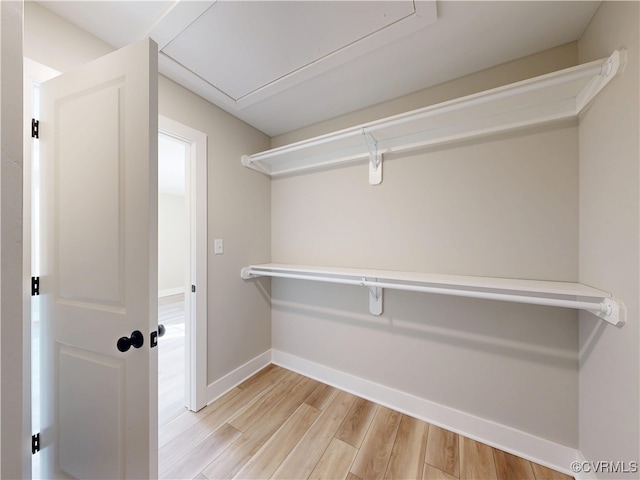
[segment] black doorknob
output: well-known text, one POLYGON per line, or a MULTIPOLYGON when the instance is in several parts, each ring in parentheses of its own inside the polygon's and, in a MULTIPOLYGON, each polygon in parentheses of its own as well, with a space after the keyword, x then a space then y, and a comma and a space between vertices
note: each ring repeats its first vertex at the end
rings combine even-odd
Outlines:
POLYGON ((158 336, 161 337, 165 334, 166 330, 165 326, 163 324, 159 324, 158 327, 158 336))
POLYGON ((117 347, 120 352, 125 352, 129 350, 131 346, 138 348, 142 347, 144 343, 144 339, 143 335, 140 331, 136 330, 132 332, 130 337, 122 337, 118 339, 117 343, 117 347))

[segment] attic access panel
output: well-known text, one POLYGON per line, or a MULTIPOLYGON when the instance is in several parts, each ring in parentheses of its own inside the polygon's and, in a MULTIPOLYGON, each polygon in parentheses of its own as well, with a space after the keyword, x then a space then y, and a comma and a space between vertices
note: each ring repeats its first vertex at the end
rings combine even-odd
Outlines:
POLYGON ((241 108, 256 102, 304 80, 345 62, 436 21, 436 2, 417 2, 402 0, 383 2, 378 1, 366 2, 357 1, 343 2, 308 1, 260 2, 217 2, 161 49, 163 53, 214 87, 230 102, 241 108))

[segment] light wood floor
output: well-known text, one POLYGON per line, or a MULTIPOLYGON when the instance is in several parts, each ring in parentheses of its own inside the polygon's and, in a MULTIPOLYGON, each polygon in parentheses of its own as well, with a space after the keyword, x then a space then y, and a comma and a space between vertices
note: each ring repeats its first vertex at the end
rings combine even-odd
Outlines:
MULTIPOLYGON (((183 407, 184 383, 184 296, 171 296, 159 300, 159 322, 165 325, 167 332, 159 341, 159 467, 161 478, 172 479, 264 478, 365 480, 370 479, 410 479, 433 480, 471 479, 566 480, 570 477, 394 411, 274 365, 269 366, 199 412, 190 412, 183 407)), ((34 457, 34 478, 39 478, 39 455, 34 457)), ((35 334, 34 347, 39 338, 35 334)))
POLYGON ((158 397, 159 427, 186 411, 184 406, 185 350, 185 335, 184 294, 158 298, 158 323, 165 326, 165 335, 158 339, 158 397))
POLYGON ((159 470, 161 479, 267 479, 346 479, 350 480, 383 479, 468 479, 567 480, 571 478, 565 475, 421 421, 274 365, 270 365, 198 413, 184 412, 161 426, 159 434, 159 470))

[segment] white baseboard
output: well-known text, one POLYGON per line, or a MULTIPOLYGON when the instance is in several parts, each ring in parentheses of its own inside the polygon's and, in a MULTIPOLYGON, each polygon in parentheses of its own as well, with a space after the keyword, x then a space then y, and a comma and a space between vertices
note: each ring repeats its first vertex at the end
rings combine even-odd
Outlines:
POLYGON ((207 386, 207 404, 211 403, 253 375, 267 366, 271 363, 271 350, 268 350, 241 366, 237 368, 223 377, 207 386))
POLYGON ((577 472, 573 471, 571 473, 572 476, 574 476, 575 480, 596 480, 595 473, 588 469, 585 472, 583 469, 585 465, 591 466, 580 451, 576 450, 576 455, 574 460, 576 464, 580 466, 577 472))
MULTIPOLYGON (((275 364, 377 403, 499 449, 572 476, 577 474, 570 469, 572 462, 583 458, 578 450, 535 436, 508 426, 448 407, 380 384, 280 351, 273 349, 271 353, 271 361, 275 364)), ((591 477, 575 477, 586 480, 591 477)))
POLYGON ((175 288, 159 290, 158 295, 159 299, 160 298, 173 295, 181 294, 185 292, 185 287, 179 287, 175 288))

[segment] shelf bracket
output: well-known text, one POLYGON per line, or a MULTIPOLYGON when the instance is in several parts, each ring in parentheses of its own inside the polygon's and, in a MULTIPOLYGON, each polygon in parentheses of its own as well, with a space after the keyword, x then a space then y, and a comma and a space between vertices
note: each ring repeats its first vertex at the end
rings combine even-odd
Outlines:
POLYGON ((586 106, 592 102, 595 97, 614 77, 625 69, 627 61, 627 53, 626 49, 621 49, 613 52, 608 58, 602 66, 600 74, 594 77, 588 86, 583 89, 576 97, 576 104, 577 112, 582 111, 586 106))
POLYGON ((369 289, 369 310, 372 315, 381 315, 383 310, 383 288, 375 286, 368 284, 372 281, 367 281, 366 277, 362 277, 362 285, 369 289))
POLYGON ((620 327, 626 323, 626 309, 623 303, 611 298, 604 298, 601 304, 600 310, 589 310, 589 312, 611 324, 620 327))
POLYGON ((252 159, 249 155, 241 155, 241 161, 242 165, 246 167, 267 175, 267 176, 271 176, 271 171, 267 168, 265 168, 262 164, 258 163, 252 159))
POLYGON ((369 183, 372 185, 379 185, 382 181, 382 153, 378 153, 377 140, 363 127, 362 133, 366 141, 369 154, 369 183))

